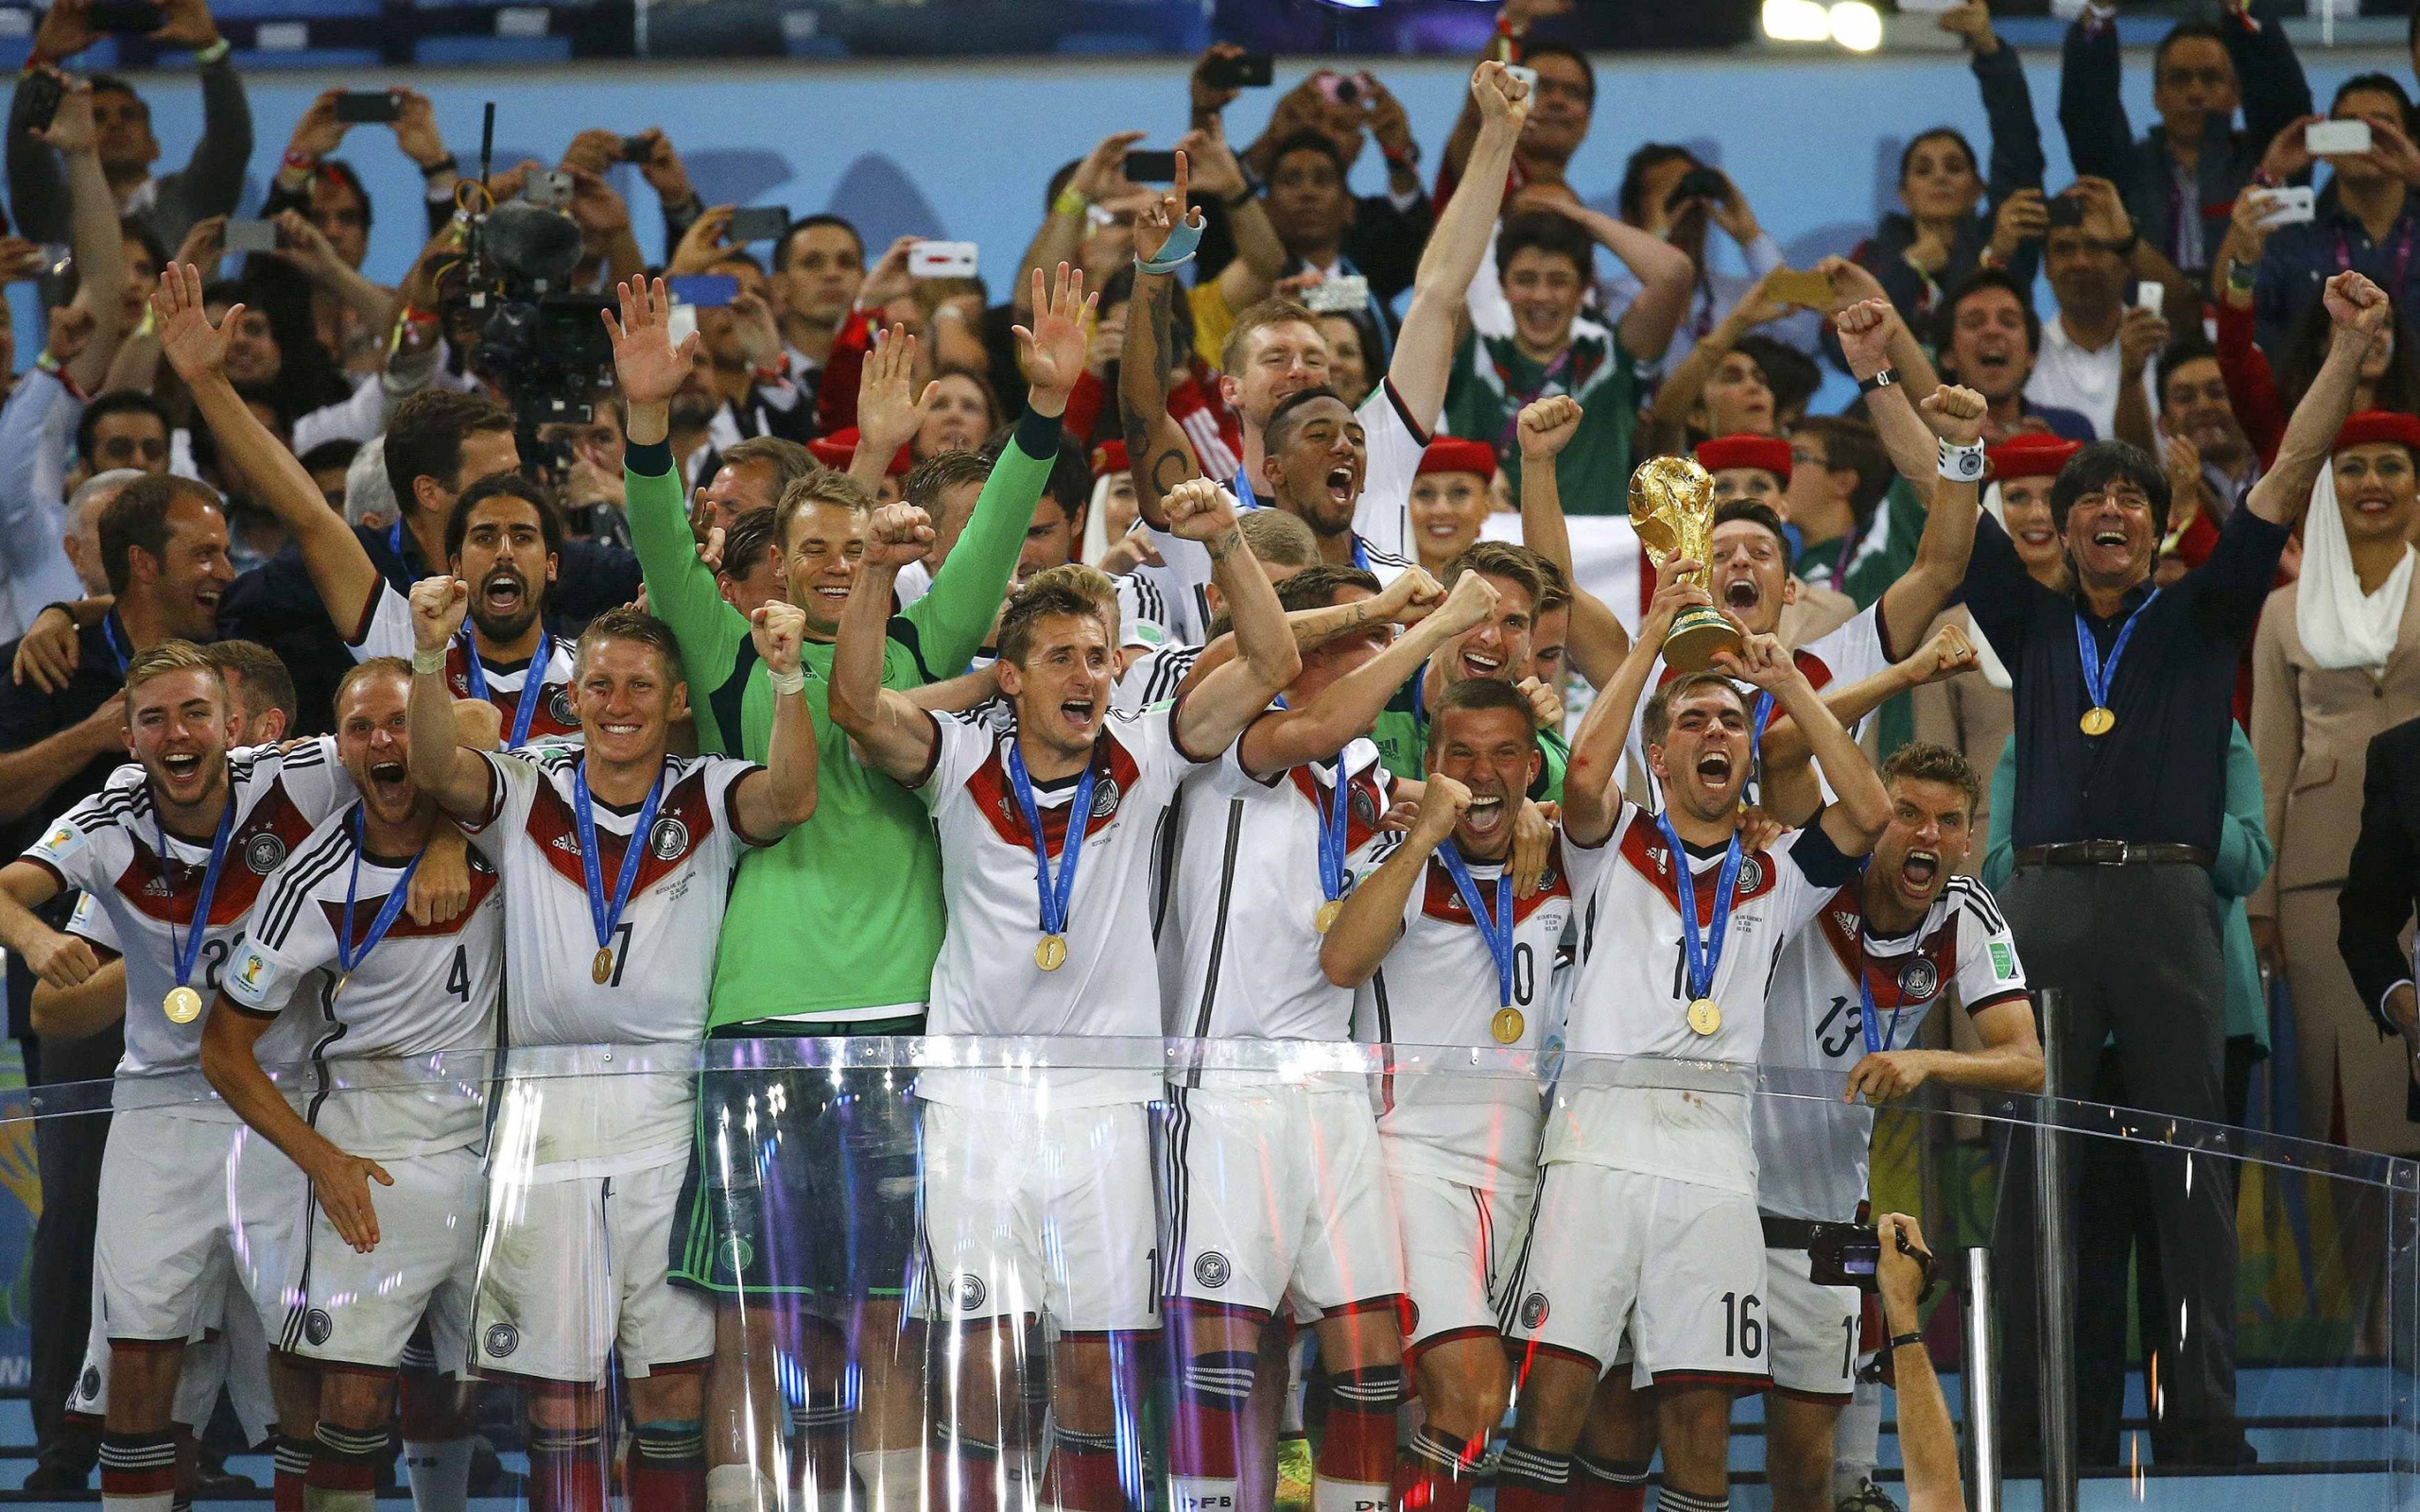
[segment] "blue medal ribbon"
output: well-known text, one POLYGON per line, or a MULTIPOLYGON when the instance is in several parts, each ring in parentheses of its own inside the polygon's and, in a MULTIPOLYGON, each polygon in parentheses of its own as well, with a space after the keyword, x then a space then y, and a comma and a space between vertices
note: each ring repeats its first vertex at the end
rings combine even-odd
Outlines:
MULTIPOLYGON (((188 986, 200 953, 217 885, 234 829, 236 799, 231 782, 186 933, 181 938, 173 916, 168 919, 177 987, 188 986)), ((167 834, 155 801, 153 816, 163 884, 174 890, 169 869, 173 862, 167 834)))
POLYGON ((1331 902, 1340 900, 1344 893, 1345 861, 1349 850, 1350 781, 1344 757, 1340 753, 1336 761, 1335 777, 1330 802, 1322 808, 1318 801, 1316 778, 1313 782, 1313 801, 1321 816, 1318 855, 1321 884, 1325 900, 1331 902))
POLYGON ((607 950, 631 893, 642 857, 647 850, 653 821, 663 794, 664 777, 660 771, 642 807, 630 836, 610 904, 604 895, 591 798, 583 760, 576 766, 573 788, 575 819, 580 847, 584 883, 599 951, 607 950))
POLYGON ((405 866, 392 890, 357 946, 354 943, 355 902, 364 846, 364 811, 357 803, 351 817, 354 850, 348 885, 342 929, 337 939, 337 960, 342 976, 349 977, 367 955, 387 936, 404 908, 412 878, 424 852, 416 853, 405 866))
POLYGON ((118 674, 122 679, 128 668, 130 661, 130 653, 119 642, 113 610, 110 615, 106 615, 101 623, 101 627, 106 643, 114 662, 118 674))
POLYGON ((1733 908, 1737 875, 1743 859, 1742 839, 1735 827, 1718 875, 1713 916, 1704 934, 1701 935, 1693 872, 1687 854, 1667 813, 1658 810, 1655 816, 1669 849, 1675 871, 1675 889, 1683 925, 1682 939, 1685 959, 1687 994, 1691 1002, 1710 996, 1722 951, 1733 908))
POLYGON ((1041 932, 1046 936, 1064 936, 1084 833, 1090 816, 1098 767, 1089 754, 1068 810, 1059 867, 1055 877, 1032 784, 1016 738, 1009 742, 1008 771, 1036 860, 1041 932))
POLYGON ((2090 709, 2108 709, 2110 690, 2118 663, 2143 613, 2156 601, 2163 590, 2156 589, 2124 620, 2104 661, 2100 656, 2089 621, 2080 609, 2075 616, 2081 668, 2090 709))
MULTIPOLYGON (((545 668, 550 664, 551 634, 542 627, 539 644, 528 662, 505 749, 520 749, 526 743, 544 687, 545 668)), ((466 681, 471 697, 488 702, 489 687, 472 625, 467 618, 459 632, 466 667, 466 681)))
POLYGON ((1495 900, 1493 914, 1487 907, 1477 882, 1450 835, 1436 851, 1487 945, 1494 959, 1499 983, 1499 1006, 1509 1006, 1512 1004, 1514 908, 1509 865, 1495 879, 1495 900))
POLYGON ((1245 468, 1240 462, 1233 479, 1233 489, 1240 509, 1261 508, 1251 484, 1245 468))
POLYGON ((1860 917, 1858 938, 1858 976, 1860 1000, 1860 1023, 1866 1050, 1870 1054, 1884 1052, 1895 1047, 1896 1031, 1905 1005, 1905 988, 1903 983, 1900 993, 1901 1002, 1893 1009, 1887 1030, 1882 1024, 1867 971, 1866 934, 1863 920, 1860 917))

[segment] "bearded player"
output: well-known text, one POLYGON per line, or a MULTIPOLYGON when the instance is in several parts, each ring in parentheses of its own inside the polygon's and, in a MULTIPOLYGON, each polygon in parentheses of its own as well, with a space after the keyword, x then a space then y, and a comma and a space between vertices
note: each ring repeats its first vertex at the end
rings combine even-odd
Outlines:
MULTIPOLYGON (((469 906, 449 919, 421 924, 405 909, 433 836, 456 833, 408 776, 409 663, 381 657, 348 671, 336 692, 336 751, 361 798, 321 823, 273 875, 254 926, 238 948, 204 1032, 201 1069, 231 1108, 303 1172, 316 1211, 290 1215, 302 1236, 284 1247, 284 1269, 254 1289, 266 1331, 280 1351, 320 1366, 316 1421, 281 1411, 281 1436, 310 1444, 305 1482, 315 1508, 368 1512, 386 1458, 398 1365, 425 1311, 440 1362, 458 1375, 466 1359, 484 1166, 483 1055, 493 1048, 502 963, 502 904, 493 867, 471 868, 469 906), (296 999, 323 1083, 301 1110, 269 1080, 261 1048, 287 1000, 296 999), (450 1077, 423 1057, 451 1055, 458 1064, 450 1077)), ((416 1492, 434 1465, 468 1464, 466 1438, 419 1439, 422 1416, 407 1407, 405 1418, 416 1492)))
POLYGON ((428 577, 411 591, 416 646, 409 725, 409 776, 472 833, 475 847, 501 875, 505 899, 507 1041, 515 1048, 638 1044, 640 1053, 595 1074, 508 1082, 492 1141, 490 1209, 471 1331, 477 1370, 526 1382, 531 1430, 531 1503, 542 1511, 596 1506, 605 1493, 603 1390, 609 1351, 616 1354, 637 1424, 625 1477, 635 1512, 665 1512, 700 1504, 704 1469, 700 1369, 714 1349, 713 1305, 668 1281, 673 1214, 690 1147, 694 1047, 706 1029, 708 983, 731 872, 743 849, 771 844, 813 813, 817 765, 813 720, 803 696, 801 610, 778 601, 757 609, 751 632, 777 692, 768 763, 669 755, 670 727, 688 708, 676 643, 662 621, 629 608, 598 615, 579 639, 574 696, 583 747, 518 752, 469 751, 452 739, 445 671, 473 591, 460 578, 428 577))
MULTIPOLYGON (((230 701, 223 675, 199 645, 169 640, 134 656, 127 670, 123 703, 141 782, 112 783, 68 812, 19 860, 0 870, 0 939, 53 988, 78 986, 100 968, 96 940, 125 957, 126 1051, 116 1070, 118 1105, 103 1160, 95 1258, 95 1365, 73 1405, 103 1416, 101 1486, 105 1504, 165 1512, 175 1492, 177 1451, 170 1419, 193 1420, 210 1405, 177 1400, 187 1343, 226 1313, 243 1269, 236 1253, 238 1228, 284 1207, 301 1177, 285 1157, 255 1145, 238 1157, 242 1126, 232 1108, 179 1095, 175 1079, 198 1067, 205 1009, 248 926, 268 878, 325 816, 354 794, 327 742, 229 751, 230 701), (86 894, 66 935, 52 930, 28 912, 68 887, 86 894)), ((267 1055, 288 1063, 303 1058, 307 1045, 299 1015, 278 1024, 267 1055)), ((249 1348, 233 1351, 230 1370, 259 1376, 264 1354, 249 1348)))
MULTIPOLYGON (((1573 902, 1562 864, 1550 858, 1543 885, 1527 899, 1514 896, 1511 866, 1515 815, 1542 763, 1535 714, 1527 696, 1504 680, 1471 678, 1448 687, 1433 713, 1419 816, 1405 841, 1350 894, 1320 951, 1329 981, 1357 988, 1356 1038, 1386 1046, 1537 1049, 1547 1018, 1547 987, 1573 902)), ((1428 1072, 1389 1077, 1377 1127, 1401 1229, 1411 1319, 1407 1349, 1427 1414, 1397 1471, 1396 1501, 1405 1506, 1460 1512, 1509 1398, 1510 1377, 1498 1326, 1533 1191, 1540 1122, 1537 1091, 1530 1078, 1428 1072)))
POLYGON ((1621 800, 1612 782, 1621 744, 1675 613, 1710 596, 1688 579, 1697 563, 1668 561, 1639 641, 1582 727, 1565 789, 1564 853, 1583 923, 1566 1030, 1570 1054, 1547 1120, 1539 1195, 1512 1314, 1521 1374, 1516 1424, 1497 1482, 1501 1512, 1543 1512, 1563 1503, 1593 1389, 1627 1332, 1634 1379, 1651 1384, 1666 1463, 1665 1503, 1690 1512, 1728 1506, 1727 1441, 1732 1395, 1767 1383, 1761 1317, 1766 1280, 1746 1092, 1764 1038, 1767 985, 1781 947, 1856 870, 1889 818, 1889 799, 1872 768, 1792 660, 1769 635, 1750 634, 1711 671, 1683 676, 1655 690, 1644 715, 1649 767, 1669 807, 1657 814, 1621 800), (1734 679, 1771 696, 1806 730, 1837 799, 1810 824, 1749 855, 1739 827, 1752 743, 1750 706, 1734 679))

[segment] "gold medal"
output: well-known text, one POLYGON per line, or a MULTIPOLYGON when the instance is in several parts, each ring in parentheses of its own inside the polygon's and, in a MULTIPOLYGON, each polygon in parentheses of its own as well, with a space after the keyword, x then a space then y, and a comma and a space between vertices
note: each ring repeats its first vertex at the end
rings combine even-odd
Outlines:
POLYGON ((2114 713, 2106 707, 2096 706, 2088 710, 2080 719, 2080 726, 2085 736, 2096 737, 2105 735, 2113 729, 2116 722, 2114 713))
POLYGON ((1685 1019, 1691 1030, 1702 1037, 1712 1037, 1721 1028, 1722 1018, 1720 1007, 1712 998, 1700 998, 1689 1004, 1685 1019))
POLYGON ((171 989, 164 997, 163 1005, 164 1014, 170 1022, 179 1024, 189 1024, 199 1019, 202 1012, 203 1001, 199 991, 189 986, 180 985, 171 989))
POLYGON ((608 985, 613 975, 614 966, 613 951, 609 948, 600 948, 596 954, 592 965, 592 976, 595 983, 600 986, 608 985))
POLYGON ((351 971, 345 971, 337 978, 330 991, 330 997, 331 1001, 343 992, 349 984, 352 975, 351 971))
POLYGON ((1517 1043, 1523 1036, 1526 1026, 1525 1018, 1519 1009, 1509 1005, 1501 1008, 1492 1019, 1491 1033, 1498 1043, 1509 1045, 1517 1043))
POLYGON ((1331 931, 1340 914, 1342 903, 1340 900, 1330 900, 1323 902, 1315 914, 1315 929, 1322 936, 1331 931))
POLYGON ((1063 935, 1050 934, 1044 936, 1035 947, 1034 956, 1037 966, 1046 972, 1056 971, 1063 965, 1067 954, 1067 946, 1063 935))

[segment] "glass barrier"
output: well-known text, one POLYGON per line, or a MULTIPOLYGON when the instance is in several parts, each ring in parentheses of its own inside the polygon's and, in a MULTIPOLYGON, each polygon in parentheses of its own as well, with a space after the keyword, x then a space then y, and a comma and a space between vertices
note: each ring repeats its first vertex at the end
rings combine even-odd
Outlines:
POLYGON ((1025 1511, 1632 1508, 1655 1486, 1666 1507, 2002 1506, 2405 1507, 2419 1495, 2420 1166, 2376 1155, 2078 1102, 1924 1090, 1879 1111, 1845 1102, 1841 1077, 1779 1068, 1462 1048, 1224 1040, 984 1040, 897 1038, 538 1049, 281 1068, 285 1105, 256 1117, 301 1166, 190 1078, 51 1085, 0 1096, 0 1177, 37 1217, 29 1232, 0 1227, 30 1362, 0 1402, 0 1491, 74 1501, 94 1486, 163 1508, 179 1493, 325 1509, 409 1494, 424 1512, 522 1499, 536 1508, 1025 1511), (1922 1241, 1861 1225, 1870 1211, 1913 1217, 1922 1241))

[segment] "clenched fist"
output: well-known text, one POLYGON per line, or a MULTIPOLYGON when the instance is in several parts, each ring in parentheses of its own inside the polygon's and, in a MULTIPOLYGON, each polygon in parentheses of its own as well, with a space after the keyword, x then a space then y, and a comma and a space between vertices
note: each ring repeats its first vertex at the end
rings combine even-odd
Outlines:
POLYGON ((413 585, 409 599, 416 647, 423 651, 442 651, 458 633, 467 613, 471 589, 466 581, 448 576, 425 577, 413 585))

